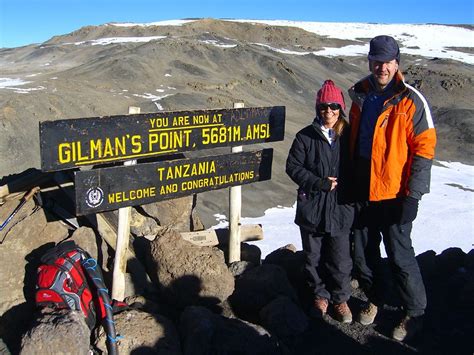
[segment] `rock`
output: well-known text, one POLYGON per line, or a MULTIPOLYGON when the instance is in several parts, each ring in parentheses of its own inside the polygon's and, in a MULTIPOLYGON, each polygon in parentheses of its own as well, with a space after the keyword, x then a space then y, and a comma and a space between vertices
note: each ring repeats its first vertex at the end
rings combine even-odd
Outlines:
MULTIPOLYGON (((34 298, 37 268, 40 263, 40 257, 49 249, 68 236, 68 229, 58 221, 48 221, 43 209, 39 209, 15 225, 9 230, 3 243, 0 247, 0 315, 2 320, 0 324, 0 337, 14 350, 10 343, 13 342, 19 344, 19 336, 26 330, 25 326, 30 323, 35 307, 34 298)), ((22 208, 33 210, 34 204, 31 200, 22 208)))
MULTIPOLYGON (((138 310, 135 309, 131 310, 126 310, 114 316, 114 319, 117 335, 121 337, 117 342, 119 354, 162 354, 177 355, 181 354, 181 348, 177 330, 174 324, 168 319, 158 314, 151 314, 138 310)), ((106 335, 102 327, 100 327, 95 346, 105 354, 107 353, 106 348, 106 335)))
POLYGON ((471 249, 468 254, 467 252, 465 264, 467 270, 474 274, 474 249, 471 249))
POLYGON ((265 260, 262 262, 265 264, 272 264, 277 265, 281 267, 285 270, 288 277, 290 281, 295 288, 299 289, 306 286, 304 275, 305 254, 301 251, 296 252, 296 248, 293 244, 289 244, 274 251, 266 256, 265 260))
POLYGON ((81 312, 68 310, 54 310, 45 308, 40 312, 37 319, 33 322, 32 327, 23 337, 20 354, 55 354, 88 355, 90 346, 90 331, 81 312))
POLYGON ((427 280, 431 280, 431 278, 436 276, 436 253, 432 250, 430 250, 416 256, 416 259, 419 265, 423 278, 425 281, 425 284, 427 280))
POLYGON ((234 262, 229 265, 229 269, 233 276, 237 277, 241 275, 248 270, 256 266, 252 263, 248 261, 237 261, 235 262, 234 262))
POLYGON ((291 341, 306 330, 309 324, 309 319, 302 309, 298 306, 286 296, 280 296, 261 309, 260 314, 261 324, 274 335, 285 342, 291 341))
POLYGON ((3 355, 11 355, 11 354, 8 348, 1 338, 0 339, 0 354, 3 355))
POLYGON ((180 333, 182 340, 183 353, 191 355, 224 354, 279 354, 280 350, 277 342, 266 330, 259 326, 239 319, 231 319, 215 314, 203 307, 190 306, 186 308, 182 313, 179 326, 180 333))
POLYGON ((444 275, 448 276, 453 273, 460 268, 464 266, 465 258, 466 260, 466 255, 461 248, 448 248, 438 255, 436 259, 437 268, 437 272, 444 275))
POLYGON ((137 237, 144 237, 149 239, 153 239, 159 232, 161 228, 156 220, 153 218, 146 216, 138 211, 137 209, 141 209, 141 207, 136 207, 131 209, 131 216, 130 227, 131 233, 137 237))
POLYGON ((162 201, 141 206, 144 212, 149 216, 158 221, 161 227, 170 227, 180 232, 187 232, 200 229, 199 223, 195 227, 193 211, 195 204, 195 195, 191 195, 171 200, 162 201))
POLYGON ((177 231, 171 230, 150 243, 150 254, 147 261, 149 273, 152 280, 161 287, 161 290, 167 299, 182 307, 189 305, 215 305, 227 299, 234 289, 234 278, 225 263, 223 254, 218 248, 196 246, 183 240, 177 231))
POLYGON ((241 243, 241 260, 250 262, 254 264, 255 265, 260 265, 261 263, 261 250, 256 245, 252 245, 247 243, 241 243))
POLYGON ((257 322, 259 313, 262 308, 279 296, 286 296, 294 302, 298 302, 296 292, 289 282, 285 272, 281 267, 268 264, 255 267, 247 271, 235 280, 235 290, 229 300, 236 314, 241 318, 252 321, 257 322))
MULTIPOLYGON (((261 252, 260 248, 255 245, 250 244, 241 242, 240 245, 240 260, 252 263, 254 265, 261 265, 261 252)), ((228 243, 224 244, 220 242, 218 248, 223 251, 226 261, 230 260, 229 259, 228 255, 229 253, 229 248, 228 243)))
POLYGON ((93 258, 98 261, 98 263, 104 271, 109 271, 107 267, 108 256, 107 247, 106 243, 100 238, 96 234, 92 228, 87 227, 83 226, 74 231, 71 237, 71 240, 74 240, 78 246, 86 251, 93 258))

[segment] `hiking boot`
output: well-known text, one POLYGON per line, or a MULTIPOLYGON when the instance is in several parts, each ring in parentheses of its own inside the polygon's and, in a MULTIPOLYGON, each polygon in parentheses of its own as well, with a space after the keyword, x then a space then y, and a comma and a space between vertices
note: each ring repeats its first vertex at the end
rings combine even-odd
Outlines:
POLYGON ((374 304, 370 302, 368 302, 362 309, 360 313, 359 314, 359 322, 363 325, 369 325, 373 323, 377 314, 378 310, 378 307, 374 304))
POLYGON ((392 338, 399 341, 403 341, 407 340, 411 338, 422 330, 423 326, 423 320, 421 316, 415 317, 405 316, 400 322, 394 329, 392 334, 392 338))
POLYGON ((316 297, 314 300, 314 306, 312 310, 312 314, 313 316, 321 318, 323 316, 327 313, 328 304, 328 300, 326 298, 316 297))
POLYGON ((335 319, 343 323, 351 323, 352 321, 352 314, 347 302, 345 302, 338 304, 334 304, 334 307, 335 319))

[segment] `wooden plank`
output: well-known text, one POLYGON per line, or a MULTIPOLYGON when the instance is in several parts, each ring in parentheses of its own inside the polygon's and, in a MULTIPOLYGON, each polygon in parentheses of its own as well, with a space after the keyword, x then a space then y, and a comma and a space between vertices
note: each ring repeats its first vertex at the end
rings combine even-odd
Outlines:
MULTIPOLYGON (((119 209, 116 254, 115 252, 113 275, 112 299, 123 301, 125 293, 125 277, 127 262, 127 256, 130 232, 131 207, 124 207, 119 209)), ((140 112, 140 108, 131 106, 133 107, 129 107, 129 114, 137 114, 140 112)), ((132 166, 136 164, 136 160, 131 160, 124 163, 125 166, 132 166)))
MULTIPOLYGON (((180 233, 183 238, 184 239, 196 245, 201 246, 229 245, 229 228, 220 228, 218 229, 211 229, 199 231, 189 232, 182 232, 180 233)), ((252 224, 248 225, 241 225, 240 242, 250 241, 254 241, 263 240, 263 230, 261 224, 252 224)))
MULTIPOLYGON (((251 241, 256 241, 264 239, 262 226, 259 224, 251 224, 249 225, 245 224, 241 224, 240 242, 251 241)), ((220 229, 215 229, 218 239, 220 245, 228 245, 229 241, 229 228, 224 228, 220 229)))
MULTIPOLYGON (((228 255, 228 259, 229 263, 240 261, 240 254, 241 225, 240 227, 241 209, 242 201, 241 186, 234 186, 229 188, 229 232, 228 255)), ((230 148, 232 153, 239 153, 243 151, 243 147, 241 145, 230 148)), ((234 108, 244 108, 244 103, 234 103, 234 108)))
POLYGON ((123 166, 75 172, 76 198, 76 215, 81 215, 117 209, 122 207, 140 205, 189 195, 200 192, 225 188, 232 186, 246 184, 270 179, 273 152, 272 148, 257 151, 197 158, 139 164, 134 166, 123 166))
MULTIPOLYGON (((98 231, 100 235, 112 249, 116 250, 117 228, 110 222, 105 213, 99 213, 94 215, 86 215, 85 217, 94 229, 98 231)), ((74 195, 73 190, 65 187, 73 187, 73 182, 69 180, 69 176, 64 172, 56 172, 54 175, 54 179, 57 183, 59 187, 63 188, 64 193, 67 195, 72 203, 74 202, 74 195)), ((128 254, 128 259, 135 257, 133 250, 129 249, 128 254)))
POLYGON ((40 122, 40 134, 41 166, 43 171, 53 171, 77 167, 174 154, 174 153, 230 146, 237 146, 267 142, 280 141, 284 139, 285 106, 240 108, 231 109, 184 111, 72 119, 40 122))

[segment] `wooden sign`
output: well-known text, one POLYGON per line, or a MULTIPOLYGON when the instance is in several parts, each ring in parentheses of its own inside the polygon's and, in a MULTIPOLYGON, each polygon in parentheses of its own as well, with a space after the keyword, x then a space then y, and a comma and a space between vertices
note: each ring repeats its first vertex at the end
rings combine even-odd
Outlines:
POLYGON ((122 207, 140 205, 175 198, 205 191, 219 189, 261 181, 270 180, 273 152, 272 148, 258 151, 245 152, 223 155, 147 163, 129 166, 120 166, 75 172, 76 210, 77 215, 81 215, 117 209, 122 207))
POLYGON ((228 146, 238 146, 265 142, 280 141, 284 138, 285 106, 268 107, 189 111, 166 112, 60 120, 56 121, 45 121, 40 123, 41 167, 43 171, 50 171, 136 159, 196 150, 228 146))

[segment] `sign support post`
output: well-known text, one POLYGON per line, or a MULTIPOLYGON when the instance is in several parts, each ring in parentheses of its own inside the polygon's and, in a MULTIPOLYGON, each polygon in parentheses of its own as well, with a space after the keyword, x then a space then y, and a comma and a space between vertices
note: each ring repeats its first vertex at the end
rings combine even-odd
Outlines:
MULTIPOLYGON (((230 187, 229 196, 229 231, 228 262, 230 263, 241 260, 240 240, 241 238, 241 225, 240 221, 241 215, 241 185, 238 186, 230 187)), ((238 153, 243 151, 243 146, 236 146, 231 148, 231 153, 238 153)), ((244 108, 244 103, 234 103, 234 108, 244 108)))
MULTIPOLYGON (((123 207, 118 210, 118 225, 116 251, 114 261, 112 292, 112 299, 123 302, 125 294, 125 277, 127 262, 127 257, 130 229, 131 207, 123 207)), ((130 106, 128 112, 130 114, 139 114, 141 108, 130 106)), ((125 166, 137 165, 137 160, 124 161, 125 166)))

